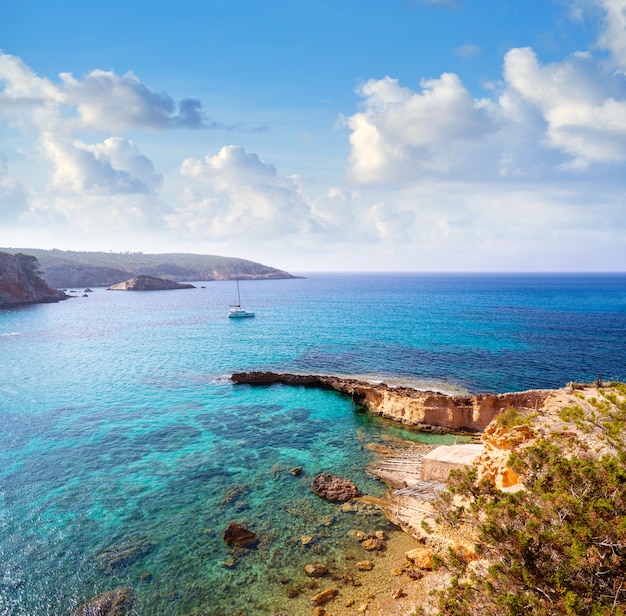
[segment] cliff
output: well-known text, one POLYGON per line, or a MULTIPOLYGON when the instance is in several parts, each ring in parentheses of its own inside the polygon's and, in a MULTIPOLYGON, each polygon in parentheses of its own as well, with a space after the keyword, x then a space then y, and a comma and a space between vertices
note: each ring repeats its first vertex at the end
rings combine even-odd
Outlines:
POLYGON ((535 409, 541 406, 550 392, 546 390, 533 390, 521 392, 498 394, 479 394, 471 396, 450 395, 429 391, 421 391, 406 387, 391 387, 383 383, 373 384, 357 380, 331 376, 310 375, 279 374, 268 372, 234 373, 231 378, 234 383, 257 385, 265 385, 277 383, 333 390, 351 396, 354 401, 364 406, 372 413, 407 424, 430 430, 482 432, 499 413, 508 408, 535 409))
POLYGON ((45 303, 57 302, 69 298, 64 292, 51 288, 39 275, 37 259, 29 255, 19 254, 15 255, 0 252, 0 309, 24 304, 45 303))
POLYGON ((141 275, 125 281, 111 286, 106 290, 140 291, 149 291, 170 290, 196 288, 190 284, 178 283, 173 281, 151 276, 141 275))

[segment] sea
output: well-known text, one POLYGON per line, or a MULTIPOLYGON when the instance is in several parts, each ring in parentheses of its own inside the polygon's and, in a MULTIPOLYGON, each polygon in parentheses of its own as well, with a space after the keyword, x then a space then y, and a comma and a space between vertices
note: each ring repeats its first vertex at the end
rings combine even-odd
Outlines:
POLYGON ((234 282, 193 282, 195 289, 153 292, 129 292, 75 289, 70 301, 0 310, 0 616, 68 616, 96 595, 123 586, 133 588, 135 616, 311 614, 303 565, 312 560, 331 561, 338 570, 356 556, 349 529, 398 531, 378 513, 369 509, 346 514, 339 505, 321 500, 310 491, 311 480, 322 471, 351 478, 365 495, 382 496, 387 488, 365 471, 373 456, 367 445, 397 438, 437 444, 459 436, 434 436, 370 415, 336 392, 277 385, 258 387, 231 384, 231 373, 256 370, 341 375, 451 393, 499 392, 562 387, 569 382, 626 379, 626 274, 310 274, 300 279, 241 281, 242 306, 257 313, 254 319, 227 319, 228 306, 237 299, 234 282), (231 549, 223 540, 224 529, 234 520, 257 534, 259 541, 248 549, 231 549), (302 536, 314 538, 304 546, 302 536))

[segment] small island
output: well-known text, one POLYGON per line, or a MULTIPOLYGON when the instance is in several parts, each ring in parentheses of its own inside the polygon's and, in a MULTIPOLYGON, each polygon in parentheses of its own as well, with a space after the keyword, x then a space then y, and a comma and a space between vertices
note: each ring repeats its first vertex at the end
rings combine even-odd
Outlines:
POLYGON ((113 285, 107 288, 107 290, 136 291, 152 291, 171 290, 196 288, 194 285, 186 283, 179 283, 171 280, 145 275, 139 275, 125 281, 113 285))

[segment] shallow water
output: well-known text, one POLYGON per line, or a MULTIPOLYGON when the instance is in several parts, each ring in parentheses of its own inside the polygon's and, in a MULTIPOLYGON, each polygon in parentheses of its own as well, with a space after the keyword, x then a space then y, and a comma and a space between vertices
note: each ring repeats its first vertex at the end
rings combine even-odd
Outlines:
POLYGON ((382 516, 369 511, 348 514, 314 496, 309 488, 313 475, 324 471, 351 477, 366 494, 382 494, 385 488, 363 471, 371 456, 362 445, 392 436, 430 439, 356 410, 350 400, 335 393, 298 388, 233 386, 225 377, 232 372, 254 369, 345 374, 454 391, 497 391, 560 386, 569 380, 623 377, 626 365, 626 276, 319 276, 299 280, 242 283, 242 302, 257 313, 256 319, 236 320, 224 318, 235 288, 228 283, 198 283, 198 289, 173 292, 127 293, 101 290, 63 303, 0 311, 0 615, 68 614, 93 595, 126 584, 136 593, 135 614, 234 614, 310 613, 303 563, 323 559, 341 572, 357 547, 347 534, 351 528, 392 530, 382 516), (261 537, 256 548, 234 555, 221 538, 231 519, 247 525, 261 537), (112 547, 127 556, 118 563, 105 559, 102 552, 112 547), (301 535, 315 535, 312 546, 302 546, 301 535), (299 477, 287 472, 296 465, 305 469, 299 477))

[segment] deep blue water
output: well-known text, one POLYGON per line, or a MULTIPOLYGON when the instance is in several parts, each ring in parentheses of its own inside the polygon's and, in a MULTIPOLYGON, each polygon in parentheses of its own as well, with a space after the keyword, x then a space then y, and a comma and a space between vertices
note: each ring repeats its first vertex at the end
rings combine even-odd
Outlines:
POLYGON ((388 433, 421 438, 356 411, 349 400, 330 392, 281 387, 235 387, 225 378, 233 372, 256 369, 353 375, 450 391, 491 392, 562 386, 570 380, 626 379, 626 275, 311 275, 305 279, 242 283, 243 306, 256 311, 256 319, 234 320, 225 317, 236 291, 231 283, 197 283, 198 289, 171 292, 129 293, 97 290, 85 298, 0 312, 0 616, 66 615, 95 594, 126 583, 137 595, 136 614, 231 614, 244 608, 248 614, 309 613, 304 595, 288 600, 284 590, 303 583, 302 564, 312 557, 299 539, 305 533, 319 537, 315 550, 340 564, 351 548, 344 543, 348 528, 385 525, 375 516, 349 517, 309 493, 312 476, 323 471, 350 476, 367 494, 381 494, 385 488, 363 472, 370 456, 362 445, 382 439, 388 433), (222 532, 231 519, 246 523, 261 536, 260 545, 230 564, 231 553, 222 541, 222 532), (126 562, 107 568, 101 553, 108 548, 135 550, 126 562), (297 478, 287 471, 298 464, 305 471, 297 478))

